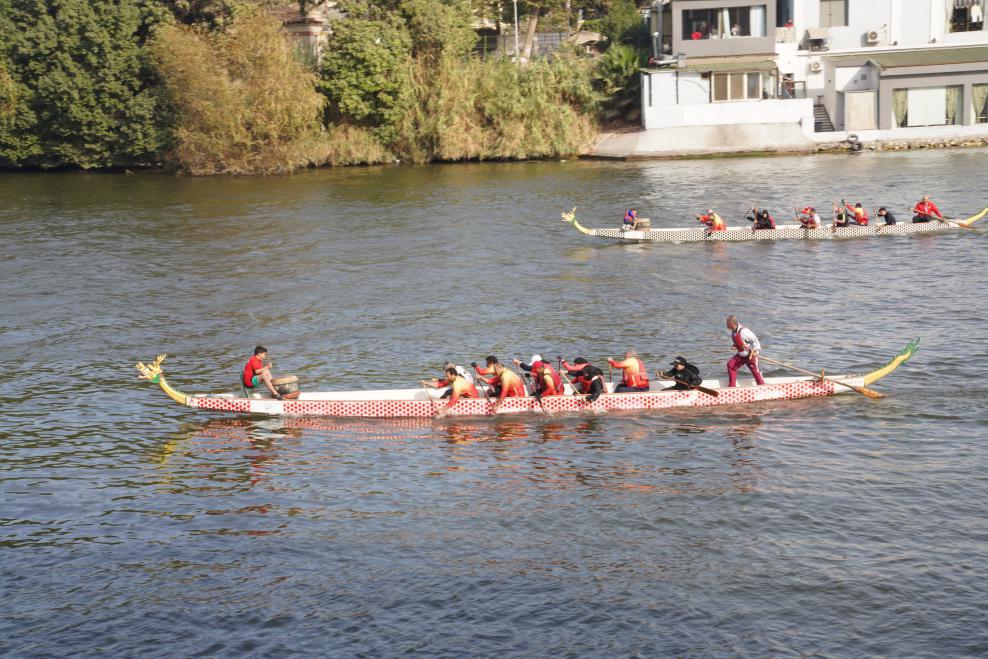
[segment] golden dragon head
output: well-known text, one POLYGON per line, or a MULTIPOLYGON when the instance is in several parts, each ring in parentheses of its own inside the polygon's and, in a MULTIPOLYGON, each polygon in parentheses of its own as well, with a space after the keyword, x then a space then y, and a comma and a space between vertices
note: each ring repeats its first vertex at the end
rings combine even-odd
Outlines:
POLYGON ((575 220, 575 216, 576 206, 569 212, 561 212, 561 216, 564 222, 572 222, 575 220))
POLYGON ((162 373, 161 365, 167 356, 166 354, 159 354, 151 364, 146 365, 139 361, 134 367, 139 371, 139 377, 153 382, 157 383, 162 373))

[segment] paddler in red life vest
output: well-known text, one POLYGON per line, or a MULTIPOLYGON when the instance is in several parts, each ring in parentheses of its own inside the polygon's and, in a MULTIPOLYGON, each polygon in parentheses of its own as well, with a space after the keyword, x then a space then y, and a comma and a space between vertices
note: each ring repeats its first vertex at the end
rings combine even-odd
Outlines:
POLYGON ((649 384, 647 372, 644 364, 638 357, 636 351, 632 349, 625 352, 623 361, 618 361, 608 358, 608 363, 615 368, 621 368, 623 371, 623 382, 615 387, 614 393, 636 392, 649 390, 649 384))
POLYGON ((930 200, 928 196, 924 195, 921 201, 916 204, 912 210, 917 214, 913 218, 913 223, 929 222, 934 219, 941 221, 944 219, 936 204, 930 200))
POLYGON ((814 207, 807 206, 800 211, 796 219, 799 221, 803 228, 810 229, 818 228, 820 225, 820 218, 814 207))
POLYGON ((253 356, 249 358, 244 368, 242 376, 243 385, 248 391, 257 387, 263 383, 264 387, 270 392, 273 398, 280 400, 283 398, 272 385, 271 363, 265 364, 268 354, 268 350, 264 347, 259 345, 255 347, 253 356))
POLYGON ((725 231, 727 227, 725 221, 712 209, 707 209, 706 214, 695 216, 697 220, 708 227, 710 232, 717 231, 725 231))
POLYGON ((520 376, 512 370, 506 368, 500 363, 495 361, 491 367, 493 377, 489 378, 480 378, 486 383, 492 386, 497 393, 498 399, 492 409, 492 413, 497 411, 507 397, 524 397, 526 394, 524 384, 520 376))
POLYGON ((626 213, 623 219, 622 230, 637 230, 638 226, 638 212, 636 208, 630 208, 626 213))
POLYGON ((849 203, 845 203, 844 205, 847 210, 851 212, 851 219, 857 224, 861 226, 867 226, 869 222, 867 211, 863 208, 862 204, 859 202, 853 206, 849 203))
POLYGON ((579 388, 580 392, 586 395, 589 402, 597 400, 604 392, 604 379, 602 371, 581 357, 577 357, 571 365, 560 356, 559 359, 561 366, 573 380, 573 385, 579 388))
POLYGON ((758 385, 766 384, 758 368, 757 358, 761 348, 759 340, 751 330, 738 324, 737 316, 731 315, 726 319, 726 326, 731 332, 732 343, 737 353, 728 361, 727 366, 729 378, 729 387, 736 387, 737 371, 743 366, 748 366, 754 377, 755 381, 758 385))
POLYGON ((523 370, 531 373, 534 393, 540 396, 563 395, 562 377, 553 368, 550 362, 546 361, 540 355, 534 354, 528 364, 526 364, 517 359, 513 360, 515 364, 523 370))

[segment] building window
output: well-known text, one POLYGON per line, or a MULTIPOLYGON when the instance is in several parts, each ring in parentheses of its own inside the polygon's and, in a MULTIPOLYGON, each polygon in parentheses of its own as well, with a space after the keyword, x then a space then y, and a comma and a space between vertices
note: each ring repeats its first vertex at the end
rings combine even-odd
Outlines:
POLYGON ((746 7, 688 10, 683 11, 683 40, 696 40, 720 38, 753 37, 766 37, 766 5, 754 5, 746 7))
POLYGON ((988 123, 988 84, 972 84, 973 110, 974 119, 975 123, 988 123))
POLYGON ((984 26, 984 8, 982 0, 945 0, 946 4, 949 32, 957 32, 980 31, 984 26))
POLYGON ((820 27, 827 27, 848 26, 848 21, 847 0, 820 0, 820 27))
POLYGON ((711 98, 713 102, 752 100, 757 100, 774 96, 775 83, 774 78, 771 74, 759 72, 732 72, 728 73, 712 73, 711 98))
POLYGON ((793 4, 794 0, 776 0, 776 27, 793 27, 794 13, 793 4))
POLYGON ((957 84, 956 86, 895 89, 892 95, 892 107, 895 127, 903 127, 946 125, 956 125, 962 123, 962 109, 963 87, 957 84))

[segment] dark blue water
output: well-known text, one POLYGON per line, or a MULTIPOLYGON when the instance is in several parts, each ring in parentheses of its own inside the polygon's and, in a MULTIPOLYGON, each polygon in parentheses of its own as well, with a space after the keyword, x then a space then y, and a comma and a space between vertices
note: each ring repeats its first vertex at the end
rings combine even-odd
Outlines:
POLYGON ((571 206, 588 226, 617 223, 630 204, 659 226, 681 226, 710 204, 735 223, 754 201, 775 211, 845 198, 903 211, 926 192, 955 218, 977 213, 988 199, 972 186, 988 157, 983 149, 938 152, 645 163, 570 162, 324 170, 285 178, 203 180, 157 175, 52 174, 0 176, 3 313, 0 323, 0 654, 12 656, 768 656, 982 656, 988 653, 988 525, 985 520, 988 413, 986 302, 988 243, 981 231, 838 242, 619 246, 584 237, 558 219, 571 206), (306 389, 405 387, 434 374, 444 359, 579 355, 598 362, 634 346, 654 371, 681 353, 718 378, 730 353, 723 317, 734 312, 760 335, 767 355, 835 373, 877 368, 916 335, 923 345, 915 359, 878 385, 884 400, 854 396, 666 413, 436 422, 249 418, 201 413, 177 406, 137 376, 132 365, 166 351, 169 381, 187 391, 229 390, 254 344, 269 346, 277 371, 297 373, 306 389))

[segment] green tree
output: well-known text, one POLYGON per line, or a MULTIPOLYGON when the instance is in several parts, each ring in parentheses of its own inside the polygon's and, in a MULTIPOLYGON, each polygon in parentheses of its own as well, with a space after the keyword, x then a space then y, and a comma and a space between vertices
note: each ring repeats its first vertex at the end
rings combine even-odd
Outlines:
POLYGON ((407 27, 399 17, 393 14, 381 20, 351 17, 337 22, 323 52, 320 89, 330 101, 330 120, 335 123, 348 124, 372 129, 384 145, 396 139, 396 126, 412 101, 411 88, 412 39, 407 27))
POLYGON ((142 43, 161 15, 143 2, 117 0, 0 0, 0 62, 10 80, 5 85, 8 110, 0 120, 0 166, 73 167, 89 168, 153 163, 168 140, 168 118, 142 43))
POLYGON ((614 120, 635 121, 640 115, 640 68, 644 63, 647 51, 625 44, 617 44, 610 47, 598 61, 593 75, 595 86, 605 99, 601 105, 601 117, 606 120, 614 120))

